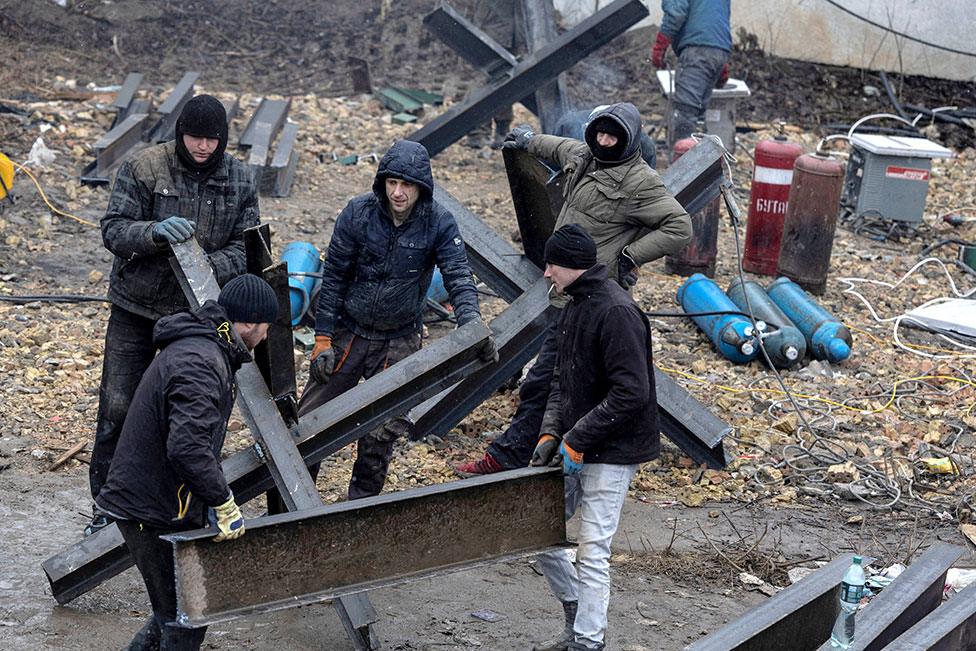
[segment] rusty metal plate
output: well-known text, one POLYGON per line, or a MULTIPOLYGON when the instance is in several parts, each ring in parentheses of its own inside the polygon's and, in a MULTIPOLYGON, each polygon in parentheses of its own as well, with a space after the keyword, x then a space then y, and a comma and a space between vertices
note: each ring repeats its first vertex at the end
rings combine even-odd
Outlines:
POLYGON ((283 609, 468 567, 472 564, 533 553, 567 544, 564 514, 564 490, 561 469, 528 468, 248 521, 245 536, 231 542, 213 543, 213 529, 165 536, 174 545, 179 624, 193 628, 249 614, 283 609))

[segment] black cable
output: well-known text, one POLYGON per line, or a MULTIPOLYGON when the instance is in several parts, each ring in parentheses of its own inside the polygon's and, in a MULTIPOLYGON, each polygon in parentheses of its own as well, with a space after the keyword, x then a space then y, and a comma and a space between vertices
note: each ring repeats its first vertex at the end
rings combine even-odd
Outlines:
POLYGON ((731 310, 715 310, 717 311, 694 312, 654 312, 642 311, 648 318, 661 317, 678 318, 685 317, 694 317, 720 315, 735 315, 750 318, 749 314, 744 312, 731 310))
POLYGON ((930 42, 907 34, 876 22, 849 9, 843 6, 834 0, 823 0, 829 4, 855 18, 871 25, 875 27, 917 43, 930 47, 948 52, 976 58, 976 53, 960 50, 930 42))
POLYGON ((107 297, 103 297, 83 295, 30 295, 22 296, 0 295, 0 301, 22 304, 37 302, 65 303, 82 302, 110 302, 107 297))

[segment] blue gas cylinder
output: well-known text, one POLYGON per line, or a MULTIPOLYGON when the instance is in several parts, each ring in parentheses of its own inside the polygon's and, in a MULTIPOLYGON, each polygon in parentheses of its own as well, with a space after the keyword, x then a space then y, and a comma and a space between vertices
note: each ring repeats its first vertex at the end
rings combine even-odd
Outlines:
MULTIPOLYGON (((747 318, 736 315, 720 315, 691 317, 722 355, 731 361, 738 363, 746 363, 756 358, 758 351, 753 325, 747 318)), ((740 311, 715 282, 698 272, 689 277, 677 290, 677 301, 685 312, 740 311)))
POLYGON ((442 275, 440 269, 435 266, 433 272, 431 282, 427 292, 426 297, 440 304, 448 303, 449 295, 445 287, 442 275))
POLYGON ((321 279, 314 276, 304 274, 317 274, 321 272, 322 263, 318 249, 309 242, 290 242, 281 253, 281 260, 287 264, 289 276, 289 291, 291 307, 291 323, 293 327, 297 325, 305 313, 310 307, 309 303, 315 286, 321 283, 321 279))
POLYGON ((838 363, 847 359, 851 354, 852 338, 848 329, 838 320, 820 306, 798 285, 787 277, 780 277, 768 286, 767 293, 771 300, 788 316, 804 335, 811 356, 819 360, 826 360, 832 363, 838 363))
POLYGON ((755 318, 766 323, 769 334, 763 335, 763 345, 773 365, 777 368, 788 368, 794 365, 805 356, 806 344, 803 334, 769 297, 761 285, 753 281, 742 282, 737 278, 730 284, 727 295, 741 310, 748 313, 750 307, 755 318))

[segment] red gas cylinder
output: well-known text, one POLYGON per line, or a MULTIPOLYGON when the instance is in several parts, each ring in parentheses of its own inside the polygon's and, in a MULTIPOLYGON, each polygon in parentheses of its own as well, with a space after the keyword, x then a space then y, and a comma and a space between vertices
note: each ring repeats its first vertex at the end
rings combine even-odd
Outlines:
MULTIPOLYGON (((696 273, 702 273, 709 277, 714 277, 717 249, 717 233, 720 214, 720 199, 718 196, 704 208, 691 216, 693 230, 692 241, 680 254, 665 257, 665 269, 669 273, 685 276, 690 276, 696 273)), ((671 159, 672 163, 698 143, 692 137, 676 141, 671 159)))
POLYGON ((845 174, 845 165, 834 157, 811 154, 805 154, 796 159, 792 185, 790 191, 776 273, 788 277, 808 291, 818 295, 824 293, 845 174))
POLYGON ((755 149, 755 166, 751 189, 751 196, 746 230, 743 269, 758 274, 771 275, 775 273, 787 207, 787 202, 793 175, 794 162, 803 152, 803 148, 798 144, 788 142, 779 135, 776 139, 759 141, 755 149))

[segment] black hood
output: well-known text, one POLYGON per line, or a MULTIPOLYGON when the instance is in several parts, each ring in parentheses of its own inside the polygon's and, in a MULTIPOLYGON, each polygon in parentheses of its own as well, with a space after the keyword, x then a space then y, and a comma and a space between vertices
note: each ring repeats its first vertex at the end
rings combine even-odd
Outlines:
POLYGON ((176 138, 176 149, 179 159, 190 173, 199 178, 205 178, 213 172, 223 159, 228 139, 228 130, 226 112, 221 102, 211 95, 197 95, 189 100, 182 110, 175 127, 176 138), (218 146, 205 162, 197 163, 189 153, 183 141, 183 134, 199 137, 218 138, 218 146))
POLYGON ((399 140, 390 148, 380 161, 372 188, 375 195, 382 206, 386 207, 388 201, 385 188, 385 179, 390 178, 401 179, 418 184, 421 188, 420 200, 431 200, 433 195, 433 181, 429 155, 427 149, 421 144, 406 140, 399 140))
POLYGON ((620 163, 629 159, 640 150, 641 119, 638 110, 633 104, 625 102, 610 105, 591 116, 585 130, 584 139, 597 161, 609 165, 620 163), (619 156, 613 160, 603 160, 598 156, 599 147, 596 142, 596 130, 594 126, 601 118, 611 120, 619 125, 625 134, 626 142, 619 156))
POLYGON ((214 339, 220 345, 227 355, 232 367, 235 371, 241 366, 252 359, 249 352, 235 335, 232 324, 229 320, 223 307, 211 299, 196 309, 178 312, 158 320, 153 331, 154 344, 161 349, 182 338, 202 336, 214 339))

